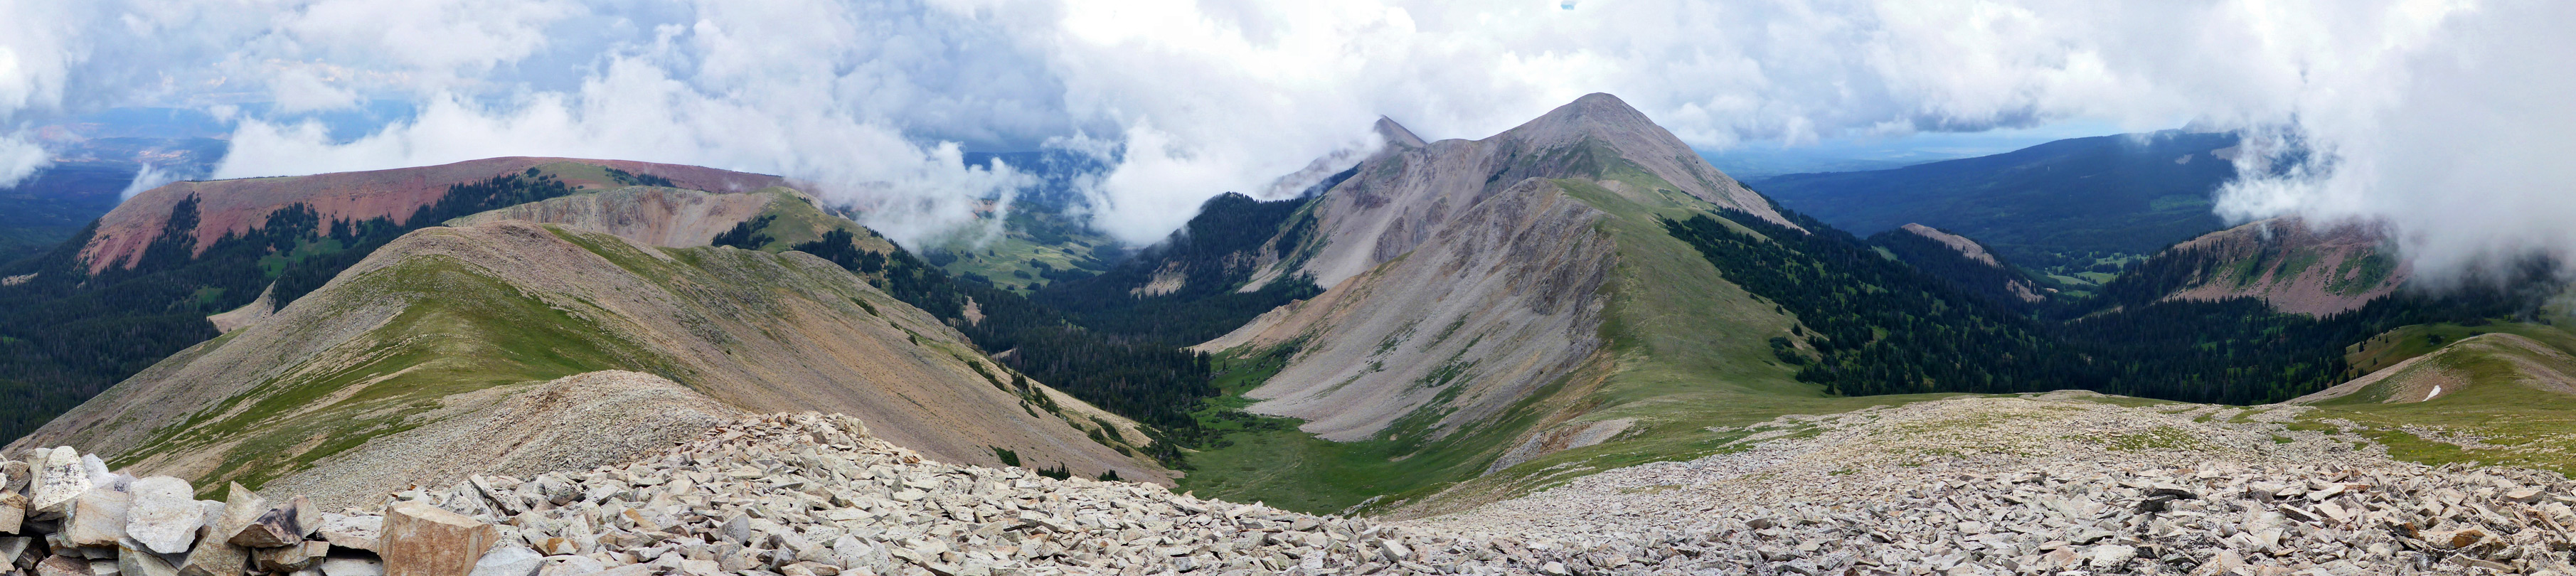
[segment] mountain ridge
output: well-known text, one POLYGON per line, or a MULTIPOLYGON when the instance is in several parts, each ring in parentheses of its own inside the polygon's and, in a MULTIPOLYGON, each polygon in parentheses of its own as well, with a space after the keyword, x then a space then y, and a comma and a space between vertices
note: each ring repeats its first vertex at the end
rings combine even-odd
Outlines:
POLYGON ((110 454, 118 464, 203 479, 232 478, 254 485, 333 473, 311 467, 366 441, 461 417, 436 405, 498 403, 487 391, 599 370, 637 370, 677 381, 714 403, 754 412, 818 406, 871 417, 883 434, 917 449, 963 462, 998 462, 994 446, 1093 475, 1116 469, 1122 478, 1161 479, 1159 466, 1117 452, 1074 426, 1123 420, 1028 381, 985 359, 953 329, 818 257, 711 247, 666 250, 607 235, 506 220, 465 228, 429 228, 406 235, 274 317, 173 356, 19 440, 13 446, 76 443, 110 454))

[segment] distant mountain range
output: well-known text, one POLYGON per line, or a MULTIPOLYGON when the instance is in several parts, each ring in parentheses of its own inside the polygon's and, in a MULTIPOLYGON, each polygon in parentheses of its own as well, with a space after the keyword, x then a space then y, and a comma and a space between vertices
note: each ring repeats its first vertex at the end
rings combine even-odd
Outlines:
POLYGON ((1485 139, 1425 140, 1389 118, 1375 126, 1386 147, 1292 199, 1215 195, 1184 228, 1154 246, 1119 248, 1079 225, 1066 157, 1020 156, 1050 187, 988 210, 1001 235, 899 246, 777 176, 617 160, 509 157, 397 170, 175 183, 142 192, 39 255, 0 267, 0 424, 20 446, 74 442, 126 468, 356 499, 398 485, 558 464, 597 465, 742 413, 816 409, 860 415, 883 437, 944 461, 1032 467, 1042 474, 1170 482, 1185 490, 1307 511, 1430 514, 1518 494, 1607 468, 1727 452, 1761 423, 1965 393, 2003 394, 2073 388, 2180 401, 2262 403, 2308 397, 2322 405, 2407 396, 2460 379, 2545 378, 2567 362, 2545 304, 2564 290, 2542 269, 2483 290, 2418 292, 2380 229, 2269 221, 2224 230, 2206 220, 2205 194, 2230 167, 2223 137, 2179 133, 2063 141, 2011 153, 1876 172, 1785 176, 1746 186, 1616 97, 1594 93, 1485 139), (461 438, 497 434, 514 443, 472 463, 403 460, 461 438), (2452 364, 2539 361, 2505 373, 2452 364))
POLYGON ((2237 175, 2232 161, 2238 141, 2233 134, 2164 132, 2060 140, 2002 154, 1869 171, 1779 175, 1749 183, 1787 206, 1858 234, 1874 234, 1908 224, 1920 224, 1977 239, 2009 259, 2081 285, 2098 284, 2123 263, 2225 226, 2211 210, 2217 188, 2237 175))

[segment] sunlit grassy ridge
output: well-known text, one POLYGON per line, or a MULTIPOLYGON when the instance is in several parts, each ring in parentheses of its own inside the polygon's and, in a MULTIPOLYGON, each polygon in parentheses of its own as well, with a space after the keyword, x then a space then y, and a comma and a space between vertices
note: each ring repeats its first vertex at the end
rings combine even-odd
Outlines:
POLYGON ((2302 419, 2310 425, 2343 428, 2388 446, 2392 457, 2429 464, 2461 462, 2542 468, 2576 475, 2576 398, 2566 393, 2569 383, 2553 381, 2561 375, 2576 372, 2568 354, 2576 354, 2576 336, 2552 325, 2536 323, 2499 323, 2480 326, 2438 325, 2411 326, 2390 332, 2356 347, 2355 355, 2383 367, 2420 356, 2424 359, 2357 393, 2324 402, 2302 419), (2394 397, 2401 378, 2428 377, 2438 370, 2452 387, 2429 400, 2394 397), (2547 346, 2540 350, 2500 345, 2481 334, 2506 334, 2530 339, 2547 346))

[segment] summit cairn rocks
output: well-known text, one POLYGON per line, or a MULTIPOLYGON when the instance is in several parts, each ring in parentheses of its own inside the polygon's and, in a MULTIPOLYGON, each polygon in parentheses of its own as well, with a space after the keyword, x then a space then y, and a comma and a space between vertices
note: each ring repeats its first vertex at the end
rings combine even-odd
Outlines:
POLYGON ((395 504, 387 509, 381 548, 385 561, 386 576, 468 576, 497 539, 498 533, 494 526, 423 502, 410 501, 395 504))
POLYGON ((126 522, 126 534, 156 554, 182 554, 190 549, 206 519, 206 507, 194 498, 194 490, 186 481, 166 476, 154 476, 138 480, 133 485, 133 495, 126 522))
POLYGON ((318 519, 309 502, 299 496, 283 506, 270 509, 249 522, 227 539, 231 544, 251 548, 268 548, 290 546, 302 542, 311 529, 317 527, 318 519))
POLYGON ((43 517, 57 518, 69 510, 71 503, 91 488, 91 480, 78 451, 67 446, 53 449, 37 449, 29 463, 33 476, 29 487, 30 513, 43 517))

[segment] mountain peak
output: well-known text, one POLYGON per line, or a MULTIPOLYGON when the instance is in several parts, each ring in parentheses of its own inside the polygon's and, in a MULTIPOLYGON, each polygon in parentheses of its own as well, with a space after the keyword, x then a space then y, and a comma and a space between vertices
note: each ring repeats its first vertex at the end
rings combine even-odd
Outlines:
MULTIPOLYGON (((1588 126, 1601 126, 1629 128, 1654 126, 1650 119, 1620 98, 1607 93, 1592 93, 1560 106, 1521 126, 1525 128, 1570 128, 1588 126)), ((1656 128, 1655 132, 1662 132, 1660 128, 1656 128)))
POLYGON ((1427 145, 1426 141, 1392 119, 1382 115, 1373 126, 1374 131, 1383 137, 1390 145, 1406 147, 1419 147, 1427 145))

